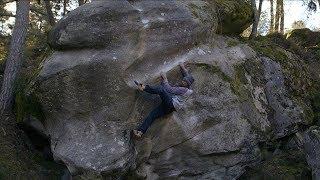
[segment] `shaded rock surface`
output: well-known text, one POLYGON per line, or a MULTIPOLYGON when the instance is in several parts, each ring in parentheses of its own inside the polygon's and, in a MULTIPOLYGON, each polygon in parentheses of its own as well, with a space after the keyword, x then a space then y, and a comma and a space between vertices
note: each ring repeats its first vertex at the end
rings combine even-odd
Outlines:
POLYGON ((289 95, 285 84, 281 65, 274 59, 258 56, 252 48, 233 39, 213 34, 210 28, 216 27, 218 22, 204 22, 199 16, 195 16, 190 2, 202 7, 204 1, 124 1, 94 1, 73 11, 60 21, 51 34, 51 45, 57 50, 45 61, 37 82, 37 95, 42 105, 46 119, 44 124, 46 131, 51 138, 51 146, 55 159, 64 161, 72 173, 82 173, 89 176, 124 177, 129 172, 135 176, 149 179, 166 178, 205 179, 235 179, 245 172, 245 167, 261 161, 261 150, 258 144, 269 139, 276 139, 296 132, 299 124, 308 124, 304 118, 303 102, 298 102, 289 95), (145 135, 142 141, 133 141, 130 137, 130 133, 159 102, 159 97, 137 92, 133 80, 138 80, 144 83, 157 84, 160 72, 167 72, 170 82, 177 83, 181 77, 177 66, 180 62, 187 62, 195 80, 193 95, 186 101, 185 108, 156 121, 145 135))
POLYGON ((270 153, 269 157, 265 158, 262 162, 254 166, 247 169, 247 170, 239 179, 243 180, 248 179, 307 179, 311 179, 311 172, 308 166, 303 152, 298 150, 279 150, 278 148, 278 152, 270 153))
POLYGON ((308 163, 312 170, 312 177, 317 180, 320 179, 320 153, 319 149, 320 147, 320 128, 316 126, 313 126, 303 134, 303 142, 304 151, 306 154, 306 158, 308 163))

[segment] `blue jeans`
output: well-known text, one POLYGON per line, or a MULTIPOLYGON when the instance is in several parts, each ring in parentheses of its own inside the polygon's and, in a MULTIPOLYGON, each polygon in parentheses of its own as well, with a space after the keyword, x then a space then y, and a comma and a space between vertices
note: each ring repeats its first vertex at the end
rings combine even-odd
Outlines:
POLYGON ((164 87, 162 86, 154 87, 147 85, 144 91, 153 94, 157 94, 160 96, 161 100, 162 101, 160 105, 150 112, 148 116, 144 119, 143 123, 138 127, 138 130, 144 133, 145 133, 154 121, 155 120, 168 114, 169 114, 175 110, 172 101, 172 95, 166 91, 164 87))

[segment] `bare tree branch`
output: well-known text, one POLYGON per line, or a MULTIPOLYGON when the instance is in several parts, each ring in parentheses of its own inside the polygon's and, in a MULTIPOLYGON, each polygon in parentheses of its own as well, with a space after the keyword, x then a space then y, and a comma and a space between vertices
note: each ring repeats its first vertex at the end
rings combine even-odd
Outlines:
POLYGON ((36 14, 39 14, 45 16, 46 16, 46 12, 45 12, 42 10, 34 6, 31 6, 30 10, 32 10, 30 11, 36 14))
POLYGON ((2 5, 16 1, 14 0, 2 0, 2 2, 0 2, 0 5, 2 5))
POLYGON ((68 0, 63 0, 63 16, 66 15, 67 11, 67 8, 68 0))
POLYGON ((0 16, 3 17, 15 17, 15 15, 11 13, 0 13, 0 16))

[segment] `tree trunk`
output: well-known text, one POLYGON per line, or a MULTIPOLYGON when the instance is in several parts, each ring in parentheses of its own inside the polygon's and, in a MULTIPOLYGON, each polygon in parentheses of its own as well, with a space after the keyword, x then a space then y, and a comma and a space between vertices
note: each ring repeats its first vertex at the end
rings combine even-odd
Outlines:
POLYGON ((263 0, 259 0, 259 4, 258 13, 259 19, 261 14, 262 8, 263 0))
POLYGON ((83 0, 78 0, 79 7, 80 6, 82 5, 86 2, 83 0))
POLYGON ((260 18, 262 7, 263 0, 259 0, 259 7, 257 11, 257 9, 255 0, 251 0, 252 8, 252 9, 254 13, 254 19, 252 27, 252 31, 250 35, 250 38, 253 38, 257 36, 257 30, 260 18))
POLYGON ((270 13, 271 17, 270 24, 269 33, 272 33, 274 30, 274 0, 270 0, 270 13))
POLYGON ((280 33, 284 34, 284 4, 283 0, 280 0, 281 5, 280 9, 281 7, 280 11, 281 13, 280 20, 280 33))
POLYGON ((251 0, 251 4, 254 17, 253 21, 252 30, 249 38, 251 38, 249 39, 253 38, 257 36, 257 30, 259 18, 258 17, 258 13, 256 5, 256 1, 255 0, 251 0))
POLYGON ((67 8, 68 0, 63 0, 63 16, 65 16, 67 11, 67 8))
POLYGON ((277 0, 276 7, 275 21, 275 25, 274 32, 279 32, 279 27, 280 17, 281 11, 281 7, 280 3, 281 5, 280 1, 282 0, 277 0))
POLYGON ((48 19, 50 25, 53 26, 55 25, 55 19, 53 14, 52 11, 50 3, 50 0, 44 0, 46 10, 48 19))
POLYGON ((14 84, 17 76, 21 68, 22 63, 24 46, 26 38, 29 20, 30 2, 29 0, 18 0, 17 3, 17 10, 15 24, 12 34, 11 45, 10 43, 9 53, 6 62, 6 66, 4 74, 1 92, 0 97, 0 113, 2 114, 5 112, 11 112, 12 105, 13 101, 13 96, 14 84))

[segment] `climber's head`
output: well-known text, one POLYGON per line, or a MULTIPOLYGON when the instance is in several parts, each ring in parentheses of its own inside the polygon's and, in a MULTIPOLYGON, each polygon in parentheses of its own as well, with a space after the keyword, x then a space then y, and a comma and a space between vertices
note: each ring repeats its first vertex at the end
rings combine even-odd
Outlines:
POLYGON ((189 88, 194 81, 194 78, 191 76, 187 76, 183 78, 181 85, 184 87, 188 87, 189 88))

